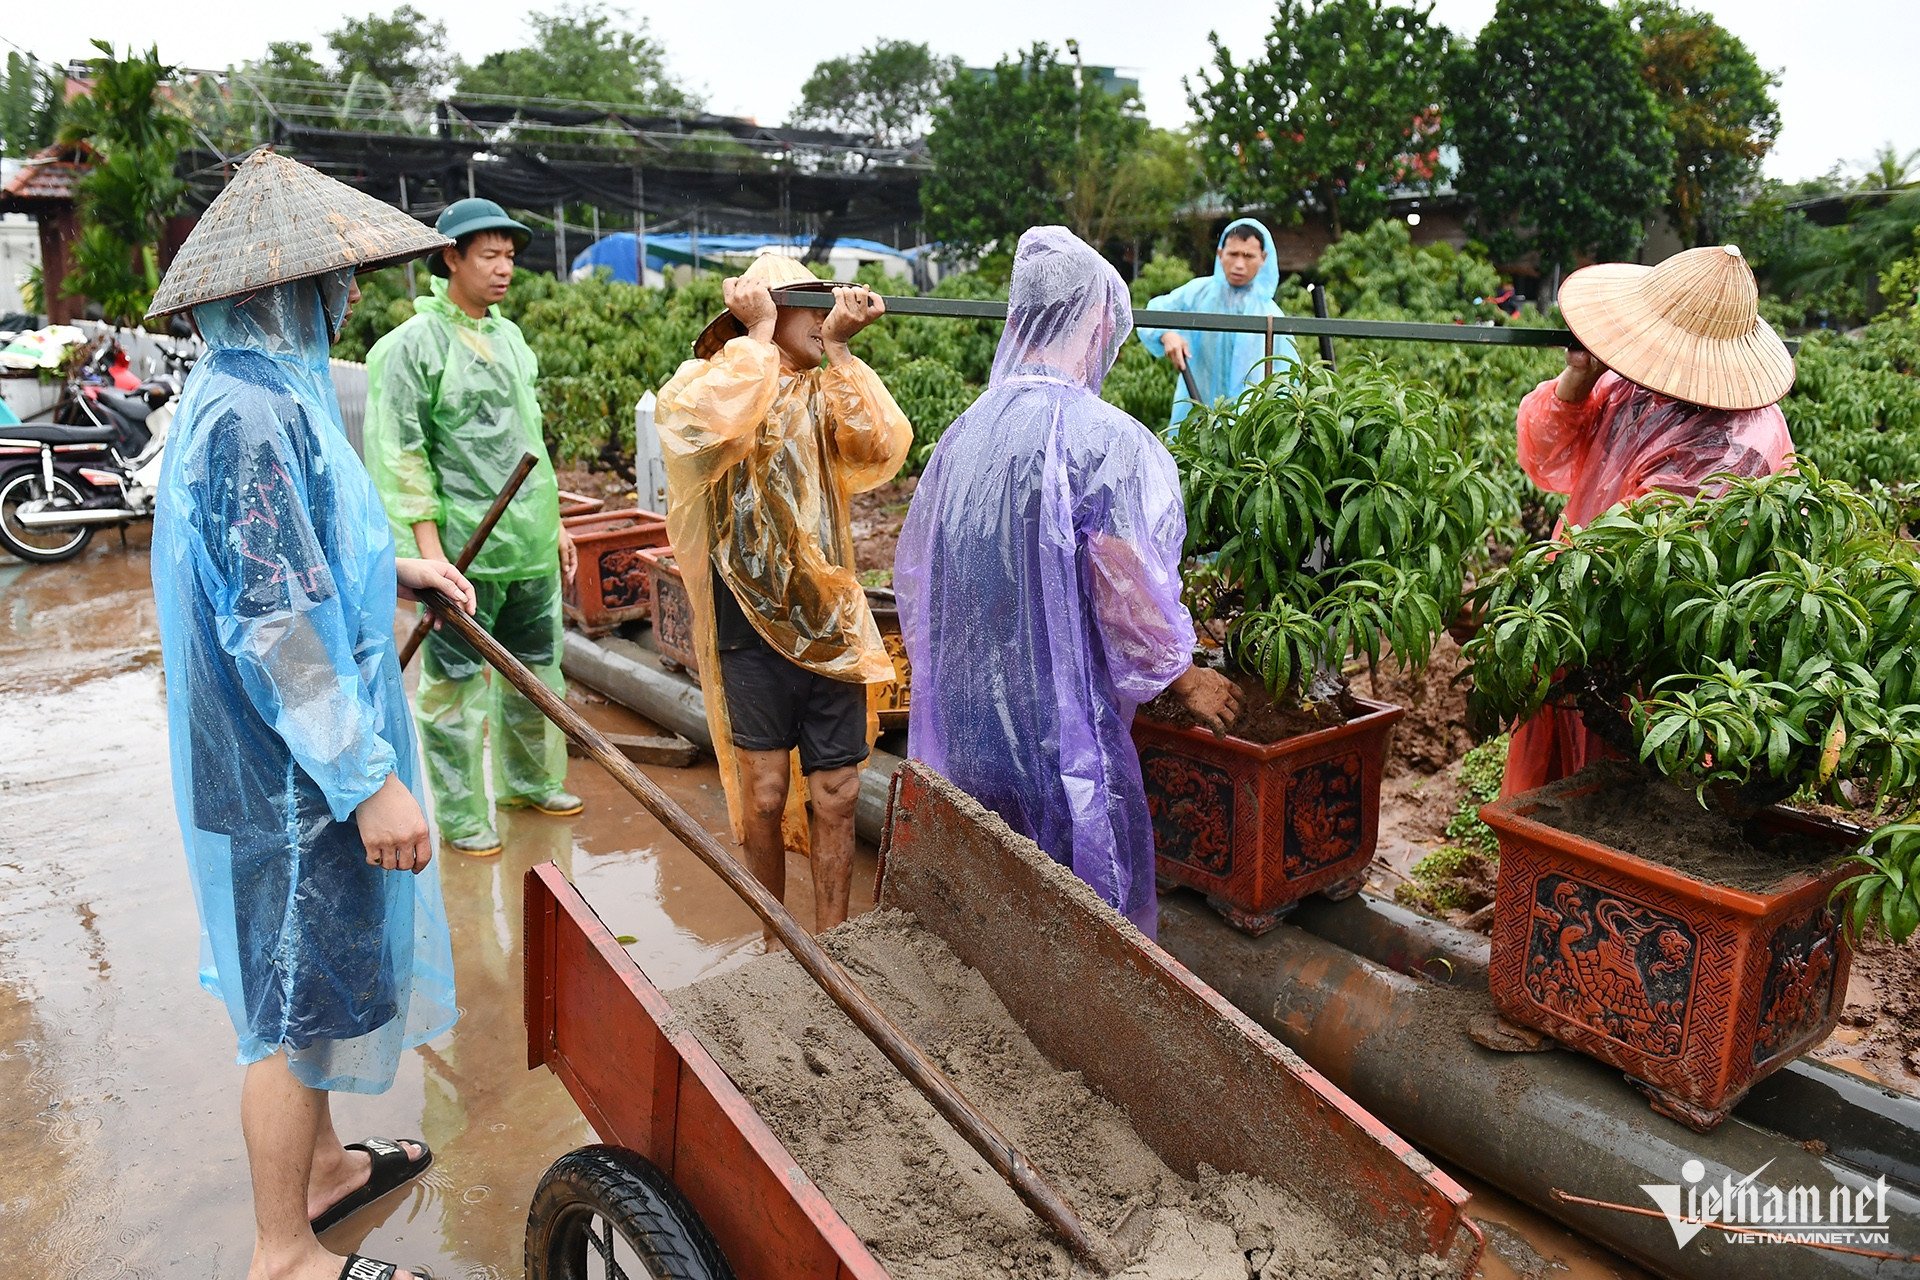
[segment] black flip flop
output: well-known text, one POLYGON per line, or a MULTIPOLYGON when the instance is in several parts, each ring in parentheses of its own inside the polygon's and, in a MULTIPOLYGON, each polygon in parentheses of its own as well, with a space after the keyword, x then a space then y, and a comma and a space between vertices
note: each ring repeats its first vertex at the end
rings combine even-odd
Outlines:
MULTIPOLYGON (((400 1269, 398 1265, 356 1254, 350 1254, 346 1258, 338 1280, 395 1280, 400 1269)), ((421 1268, 409 1266, 407 1270, 417 1280, 434 1280, 429 1272, 421 1268)))
MULTIPOLYGON (((432 1162, 432 1153, 422 1141, 408 1139, 420 1147, 421 1153, 417 1159, 409 1159, 404 1148, 396 1142, 380 1138, 369 1138, 362 1142, 346 1145, 346 1150, 364 1150, 371 1156, 371 1167, 367 1182, 312 1219, 311 1228, 318 1235, 385 1195, 402 1187, 423 1174, 432 1162)), ((359 1276, 347 1277, 343 1271, 343 1280, 362 1280, 359 1276)))

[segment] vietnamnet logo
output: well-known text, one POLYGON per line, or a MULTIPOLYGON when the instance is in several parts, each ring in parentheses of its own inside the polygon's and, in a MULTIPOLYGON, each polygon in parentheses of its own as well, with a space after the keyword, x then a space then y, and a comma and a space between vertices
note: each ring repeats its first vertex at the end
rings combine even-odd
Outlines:
POLYGON ((1758 1181, 1772 1161, 1738 1179, 1727 1175, 1717 1183, 1705 1183, 1706 1168, 1700 1160, 1690 1158, 1681 1167, 1682 1184, 1640 1184, 1672 1229, 1677 1247, 1683 1249, 1702 1231, 1711 1228, 1734 1244, 1788 1243, 1853 1251, 1864 1247, 1891 1243, 1887 1178, 1857 1188, 1838 1185, 1780 1187, 1758 1181))

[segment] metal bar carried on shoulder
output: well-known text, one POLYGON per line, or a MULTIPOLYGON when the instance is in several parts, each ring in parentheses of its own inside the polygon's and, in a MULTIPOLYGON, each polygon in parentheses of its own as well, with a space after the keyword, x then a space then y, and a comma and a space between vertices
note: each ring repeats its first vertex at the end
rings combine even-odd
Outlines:
MULTIPOLYGON (((1561 348, 1579 345, 1571 331, 1563 328, 1502 326, 1291 316, 1269 317, 1222 313, 1182 312, 1136 308, 1131 312, 1135 328, 1268 334, 1270 320, 1272 333, 1330 338, 1436 342, 1472 345, 1561 348)), ((881 295, 889 315, 1005 321, 1008 305, 1001 301, 881 295)), ((831 293, 774 291, 777 305, 826 310, 834 304, 831 293)), ((1789 351, 1797 350, 1798 342, 1788 341, 1789 351)))

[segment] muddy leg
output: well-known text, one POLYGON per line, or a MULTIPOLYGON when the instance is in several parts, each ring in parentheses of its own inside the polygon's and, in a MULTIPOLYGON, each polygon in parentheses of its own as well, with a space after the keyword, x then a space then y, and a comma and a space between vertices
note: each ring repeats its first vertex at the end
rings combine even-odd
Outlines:
MULTIPOLYGON (((790 773, 790 754, 787 750, 767 751, 735 750, 745 788, 744 834, 743 849, 748 870, 778 899, 784 903, 785 873, 785 843, 782 830, 782 820, 786 805, 790 773)), ((770 949, 776 938, 770 929, 763 932, 770 949)))
POLYGON ((859 766, 818 771, 808 777, 812 808, 811 861, 817 931, 828 930, 844 922, 848 914, 851 873, 855 839, 854 815, 859 792, 859 766))

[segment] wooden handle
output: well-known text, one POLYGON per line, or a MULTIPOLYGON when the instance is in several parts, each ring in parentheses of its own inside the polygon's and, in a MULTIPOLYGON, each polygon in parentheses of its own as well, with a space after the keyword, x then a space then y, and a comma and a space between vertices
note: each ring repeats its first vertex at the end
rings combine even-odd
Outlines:
POLYGON ((853 978, 819 946, 777 899, 698 823, 596 730, 474 621, 438 591, 421 592, 428 607, 601 766, 753 909, 818 985, 1016 1192, 1082 1259, 1105 1270, 1108 1260, 1096 1250, 1076 1215, 1059 1194, 921 1049, 887 1017, 853 978))
MULTIPOLYGON (((524 453, 502 489, 470 536, 455 562, 455 567, 464 573, 482 547, 521 485, 538 463, 533 453, 524 453)), ((404 669, 432 629, 431 617, 423 613, 399 651, 399 666, 404 669)))

